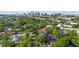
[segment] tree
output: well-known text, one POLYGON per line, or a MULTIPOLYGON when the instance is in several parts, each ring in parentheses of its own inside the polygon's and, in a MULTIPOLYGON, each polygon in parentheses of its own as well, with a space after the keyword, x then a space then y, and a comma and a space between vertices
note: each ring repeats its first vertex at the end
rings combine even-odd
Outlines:
POLYGON ((22 37, 21 38, 21 39, 17 44, 18 47, 24 47, 28 46, 28 45, 29 33, 23 33, 22 37))
POLYGON ((28 46, 28 42, 26 40, 22 40, 18 42, 17 47, 27 47, 28 46))
POLYGON ((7 34, 3 34, 2 37, 2 45, 3 47, 7 47, 8 45, 8 35, 7 34))
POLYGON ((9 41, 8 44, 9 47, 15 47, 16 46, 15 42, 11 41, 9 41))
POLYGON ((44 43, 45 43, 45 42, 44 38, 45 40, 47 35, 45 33, 41 33, 37 35, 35 39, 36 39, 37 44, 40 46, 44 43))
POLYGON ((58 38, 56 42, 51 45, 54 47, 64 47, 68 46, 68 43, 65 38, 60 38, 59 40, 58 38))
POLYGON ((4 29, 4 24, 1 24, 0 22, 0 31, 3 31, 4 29))
POLYGON ((27 40, 29 37, 29 33, 27 32, 22 34, 23 38, 23 40, 27 40))
POLYGON ((33 45, 31 41, 28 41, 28 47, 32 47, 32 45, 33 45))
POLYGON ((79 37, 78 36, 74 38, 73 37, 72 41, 75 46, 79 47, 79 37))

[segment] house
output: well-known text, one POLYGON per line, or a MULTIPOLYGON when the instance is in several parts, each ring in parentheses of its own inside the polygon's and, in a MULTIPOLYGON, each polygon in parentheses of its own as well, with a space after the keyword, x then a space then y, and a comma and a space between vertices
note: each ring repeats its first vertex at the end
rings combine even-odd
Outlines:
POLYGON ((69 18, 61 18, 67 21, 71 21, 72 18, 68 17, 69 18))
POLYGON ((62 27, 63 25, 64 24, 60 23, 56 26, 58 27, 62 27))
POLYGON ((52 25, 47 25, 47 28, 52 27, 52 25))
POLYGON ((60 23, 56 26, 59 27, 61 29, 62 29, 64 24, 60 23))
POLYGON ((6 27, 5 26, 4 30, 7 34, 11 34, 10 33, 12 30, 12 28, 6 27))
POLYGON ((77 30, 77 35, 79 35, 79 30, 77 30))
POLYGON ((57 27, 64 28, 72 28, 72 26, 70 25, 65 25, 61 23, 60 22, 57 26, 57 27))
POLYGON ((47 28, 44 28, 40 29, 36 32, 41 33, 47 33, 48 31, 48 29, 47 28))
POLYGON ((69 24, 73 25, 78 25, 79 23, 77 23, 72 22, 72 23, 69 24))
POLYGON ((72 28, 72 26, 70 25, 65 25, 62 27, 67 28, 72 28))
POLYGON ((20 39, 16 34, 14 37, 13 35, 12 42, 13 40, 16 44, 20 39))
POLYGON ((57 20, 57 22, 60 22, 60 20, 57 20))
POLYGON ((0 35, 4 34, 6 32, 0 32, 0 35))

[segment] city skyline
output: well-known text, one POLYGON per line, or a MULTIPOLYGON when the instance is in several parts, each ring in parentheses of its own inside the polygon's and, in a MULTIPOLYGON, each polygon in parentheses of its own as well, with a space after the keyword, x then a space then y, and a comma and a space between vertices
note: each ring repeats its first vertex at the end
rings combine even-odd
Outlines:
POLYGON ((56 13, 67 14, 79 14, 79 11, 0 11, 0 14, 22 14, 32 12, 36 12, 43 13, 52 14, 56 13))

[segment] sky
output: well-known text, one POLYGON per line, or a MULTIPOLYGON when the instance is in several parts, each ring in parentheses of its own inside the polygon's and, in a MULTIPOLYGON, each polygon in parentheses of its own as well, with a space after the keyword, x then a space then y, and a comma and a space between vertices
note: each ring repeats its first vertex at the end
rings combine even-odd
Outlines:
POLYGON ((79 11, 79 6, 78 8, 79 4, 79 0, 0 0, 0 11, 79 11))

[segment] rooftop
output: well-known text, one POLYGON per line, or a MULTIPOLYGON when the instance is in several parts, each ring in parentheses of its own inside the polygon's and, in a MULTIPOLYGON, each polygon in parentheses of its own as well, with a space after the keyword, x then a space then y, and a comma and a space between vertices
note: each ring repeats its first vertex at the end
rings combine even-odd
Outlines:
POLYGON ((43 29, 39 29, 38 32, 48 32, 47 28, 41 28, 43 29))

